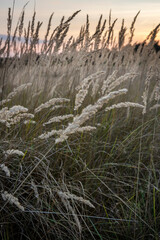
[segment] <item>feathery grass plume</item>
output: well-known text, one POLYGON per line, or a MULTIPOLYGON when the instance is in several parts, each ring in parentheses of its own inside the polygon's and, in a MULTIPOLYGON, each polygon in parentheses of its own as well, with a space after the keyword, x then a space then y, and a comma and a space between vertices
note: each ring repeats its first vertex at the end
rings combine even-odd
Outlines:
POLYGON ((81 106, 88 92, 89 87, 91 84, 91 80, 89 85, 88 83, 87 87, 86 85, 85 88, 86 89, 81 89, 76 96, 75 103, 75 105, 74 110, 78 110, 81 106))
POLYGON ((150 82, 152 77, 152 67, 148 70, 147 75, 145 81, 145 87, 142 97, 144 106, 143 113, 144 114, 146 114, 147 110, 148 97, 149 93, 150 82))
POLYGON ((92 35, 91 40, 95 38, 100 31, 102 18, 102 15, 100 15, 100 17, 98 23, 96 27, 95 33, 92 35))
POLYGON ((25 119, 28 118, 29 120, 34 118, 34 115, 29 113, 21 113, 17 115, 16 116, 11 118, 7 121, 6 120, 6 125, 9 129, 12 125, 15 125, 20 122, 20 121, 25 119))
POLYGON ((65 107, 62 105, 55 105, 57 106, 53 106, 51 109, 51 111, 57 110, 57 109, 65 107))
POLYGON ((125 28, 124 25, 124 20, 123 18, 121 28, 119 32, 119 41, 118 39, 119 50, 123 47, 125 40, 125 34, 127 30, 126 26, 125 28))
POLYGON ((132 73, 127 73, 122 76, 121 76, 114 81, 113 83, 109 84, 108 89, 107 87, 106 93, 108 93, 114 89, 118 86, 122 84, 124 82, 130 79, 133 80, 134 80, 137 75, 138 77, 138 74, 133 72, 134 73, 130 72, 132 73))
POLYGON ((1 109, 0 112, 0 121, 1 123, 5 123, 6 121, 6 114, 7 116, 6 112, 8 111, 8 107, 5 107, 1 109))
POLYGON ((36 53, 36 46, 39 42, 39 32, 41 25, 42 27, 43 22, 38 21, 37 24, 37 26, 35 32, 31 41, 31 45, 30 43, 31 47, 30 45, 31 52, 33 48, 34 49, 36 53))
POLYGON ((88 92, 88 90, 91 84, 92 84, 92 80, 99 77, 104 74, 105 74, 105 71, 99 71, 95 73, 90 75, 83 80, 82 81, 78 87, 75 89, 79 91, 78 92, 76 95, 75 104, 74 110, 78 110, 81 106, 88 92))
POLYGON ((64 22, 64 24, 68 24, 81 10, 79 10, 75 12, 64 22))
POLYGON ((103 96, 106 91, 110 83, 111 85, 112 82, 116 82, 114 81, 116 80, 118 71, 116 70, 114 71, 113 72, 113 73, 107 77, 107 78, 103 83, 101 90, 102 92, 102 94, 103 96))
POLYGON ((84 44, 85 50, 87 50, 89 45, 89 39, 90 35, 89 30, 90 23, 89 22, 89 17, 87 13, 86 22, 85 34, 85 38, 83 39, 85 39, 85 43, 84 44))
POLYGON ((73 117, 73 115, 71 114, 67 114, 69 115, 66 115, 54 117, 50 119, 49 120, 49 121, 44 123, 43 126, 53 123, 60 123, 62 121, 73 117))
POLYGON ((2 106, 6 103, 10 102, 11 99, 5 99, 1 101, 0 102, 0 106, 2 106))
POLYGON ((51 54, 54 52, 55 44, 56 40, 55 39, 58 33, 57 33, 59 28, 61 28, 59 27, 61 26, 57 27, 54 29, 49 39, 47 48, 46 53, 47 55, 48 53, 51 54))
POLYGON ((98 78, 93 82, 92 86, 93 84, 92 89, 91 96, 94 97, 95 97, 99 90, 101 78, 98 78))
POLYGON ((20 113, 24 113, 28 112, 28 109, 23 107, 24 106, 17 105, 15 106, 11 107, 13 108, 8 109, 8 107, 2 108, 0 111, 0 122, 1 120, 3 121, 7 121, 11 120, 11 118, 15 115, 20 113))
POLYGON ((92 38, 92 39, 95 38, 94 43, 94 49, 95 51, 98 50, 101 39, 101 36, 105 28, 106 23, 106 19, 105 19, 103 24, 101 29, 102 16, 101 14, 99 21, 98 22, 98 26, 97 24, 96 30, 92 38))
POLYGON ((112 44, 114 34, 113 31, 115 25, 118 19, 115 19, 111 25, 111 11, 110 9, 109 18, 109 24, 108 37, 105 45, 109 46, 110 42, 112 44))
POLYGON ((86 132, 90 132, 97 129, 95 128, 97 127, 88 126, 84 126, 86 127, 81 127, 77 128, 75 132, 74 131, 73 129, 72 134, 77 132, 81 133, 86 132))
POLYGON ((56 33, 55 36, 52 37, 51 44, 52 42, 51 46, 53 46, 53 44, 55 41, 54 52, 57 52, 60 48, 63 43, 64 38, 65 38, 68 31, 69 30, 70 22, 80 11, 80 10, 72 14, 72 16, 71 16, 64 22, 63 23, 64 19, 64 16, 62 19, 60 24, 55 30, 56 33))
POLYGON ((109 15, 109 29, 111 27, 111 23, 112 15, 112 10, 110 8, 109 15))
POLYGON ((31 23, 29 20, 27 30, 25 28, 24 40, 25 38, 25 53, 26 53, 28 49, 29 41, 30 31, 31 23))
POLYGON ((17 206, 17 208, 18 208, 22 211, 24 211, 24 208, 20 203, 18 199, 19 198, 14 197, 11 193, 10 195, 7 191, 5 191, 1 193, 1 195, 3 199, 3 200, 9 202, 12 206, 13 204, 17 206))
POLYGON ((125 94, 129 91, 125 88, 123 89, 122 89, 115 91, 111 92, 105 96, 101 97, 97 102, 98 108, 102 108, 105 103, 108 103, 109 100, 112 99, 117 96, 124 94, 125 94))
MULTIPOLYGON (((128 90, 126 89, 120 89, 120 90, 112 92, 111 92, 107 95, 102 97, 93 105, 89 105, 85 108, 83 109, 81 114, 74 117, 73 122, 69 124, 67 128, 61 131, 59 138, 58 137, 55 141, 55 143, 65 142, 64 141, 69 138, 67 137, 71 134, 78 132, 79 128, 89 119, 94 115, 102 108, 104 104, 109 103, 107 102, 117 96, 124 94, 126 94, 128 90)), ((84 128, 83 130, 85 130, 84 128)))
POLYGON ((16 39, 18 27, 17 25, 14 31, 14 33, 12 39, 12 44, 14 44, 14 42, 16 47, 16 39))
MULTIPOLYGON (((18 21, 15 29, 14 32, 12 39, 12 44, 14 44, 14 50, 16 53, 16 43, 17 31, 19 28, 20 36, 20 40, 18 36, 18 38, 20 41, 23 29, 24 21, 24 14, 23 16, 24 12, 24 7, 19 18, 18 17, 18 21), (20 25, 21 23, 21 27, 20 25)), ((14 6, 13 6, 12 11, 12 20, 13 18, 14 6)), ((13 5, 15 5, 15 1, 14 4, 13 5)))
POLYGON ((69 135, 73 135, 77 133, 90 132, 94 132, 92 131, 96 130, 96 127, 89 126, 81 127, 77 127, 76 125, 72 125, 74 126, 69 127, 69 133, 65 133, 67 132, 63 133, 62 130, 59 135, 61 136, 55 140, 55 142, 56 144, 61 143, 68 139, 69 135))
POLYGON ((7 57, 9 57, 10 51, 10 43, 11 31, 12 21, 11 12, 11 8, 9 8, 8 11, 7 26, 7 38, 6 42, 7 46, 7 57))
POLYGON ((20 18, 19 31, 19 35, 18 39, 20 42, 21 38, 23 31, 24 21, 24 17, 25 11, 23 10, 20 18))
POLYGON ((36 14, 35 10, 32 17, 31 28, 31 36, 33 39, 34 34, 35 20, 36 14))
POLYGON ((140 13, 140 11, 139 11, 134 18, 131 25, 130 30, 129 44, 131 44, 133 39, 135 30, 134 26, 138 16, 140 13))
POLYGON ((67 33, 69 29, 70 24, 69 26, 69 24, 65 26, 60 35, 59 39, 57 39, 55 49, 55 51, 59 51, 62 45, 64 40, 67 35, 67 33))
POLYGON ((82 228, 78 217, 75 211, 71 205, 69 201, 65 196, 60 193, 62 192, 57 191, 57 193, 59 197, 64 205, 67 211, 71 213, 73 217, 78 228, 80 234, 82 232, 82 228))
POLYGON ((160 104, 156 104, 150 108, 150 110, 154 110, 159 108, 160 106, 160 104))
POLYGON ((54 49, 55 52, 59 51, 59 49, 60 51, 63 45, 64 43, 65 45, 64 41, 65 37, 66 37, 69 30, 70 24, 66 25, 64 25, 62 29, 58 39, 56 41, 56 45, 54 49))
POLYGON ((152 102, 153 100, 153 99, 158 101, 159 99, 158 94, 157 96, 158 91, 156 90, 158 90, 158 86, 156 85, 155 85, 153 90, 150 96, 149 101, 152 102), (158 98, 157 99, 157 97, 158 97, 158 98))
POLYGON ((86 205, 87 205, 92 208, 95 208, 93 204, 88 200, 85 199, 81 197, 76 196, 75 194, 70 194, 72 193, 66 192, 58 191, 58 195, 64 198, 78 201, 86 205))
MULTIPOLYGON (((63 16, 61 19, 59 27, 60 25, 62 28, 64 21, 65 17, 63 16)), ((57 27, 57 29, 58 29, 58 28, 57 27)))
POLYGON ((35 196, 39 202, 40 197, 39 196, 38 189, 33 179, 31 181, 31 189, 33 189, 35 196))
POLYGON ((82 26, 80 31, 79 38, 83 40, 80 41, 79 51, 81 49, 83 49, 84 45, 83 47, 84 43, 85 31, 85 26, 82 26))
POLYGON ((37 113, 44 109, 48 108, 58 103, 63 103, 68 102, 71 100, 64 98, 53 98, 51 99, 45 103, 42 104, 33 111, 36 113, 37 113))
POLYGON ((46 54, 51 53, 52 53, 52 51, 54 44, 54 35, 57 30, 57 28, 55 28, 52 32, 48 41, 47 47, 46 54))
POLYGON ((34 115, 32 114, 27 113, 28 111, 28 109, 23 107, 24 106, 16 105, 18 106, 13 106, 13 107, 9 109, 6 107, 1 109, 0 112, 0 122, 5 124, 6 126, 10 128, 13 125, 20 122, 22 119, 27 118, 34 118, 34 115))
POLYGON ((107 20, 105 19, 102 26, 100 30, 100 34, 102 34, 105 29, 107 20))
POLYGON ((84 44, 85 34, 85 28, 82 26, 80 30, 79 36, 75 39, 74 38, 70 47, 71 51, 75 52, 73 51, 79 51, 83 49, 84 48, 83 44, 84 46, 83 42, 84 44))
POLYGON ((155 97, 154 96, 155 101, 159 101, 160 99, 160 78, 157 83, 154 91, 154 95, 155 97))
POLYGON ((160 76, 159 69, 156 67, 154 72, 156 80, 156 82, 153 90, 150 96, 149 102, 150 100, 150 103, 153 99, 158 103, 160 99, 160 76))
POLYGON ((149 44, 152 45, 153 44, 156 37, 158 33, 160 26, 160 24, 158 24, 150 33, 147 37, 144 42, 145 42, 150 39, 150 40, 149 44))
POLYGON ((104 49, 106 46, 106 42, 108 31, 109 33, 108 28, 104 33, 104 34, 101 41, 101 49, 104 49))
POLYGON ((111 46, 112 45, 114 34, 114 27, 118 19, 115 19, 110 28, 108 34, 107 45, 108 47, 111 42, 111 46))
MULTIPOLYGON (((60 135, 62 131, 63 130, 53 130, 49 132, 46 132, 37 137, 37 138, 42 140, 47 139, 55 135, 60 135)), ((34 140, 36 140, 35 138, 34 140)))
POLYGON ((71 43, 73 38, 73 37, 72 35, 68 40, 63 49, 63 51, 69 50, 67 49, 70 48, 71 43))
POLYGON ((16 88, 14 88, 12 92, 8 94, 7 99, 10 100, 17 95, 17 94, 26 89, 32 85, 32 83, 25 83, 27 84, 23 84, 19 86, 16 88))
POLYGON ((42 49, 44 49, 41 51, 46 51, 47 47, 48 37, 50 32, 51 26, 51 24, 53 16, 54 13, 53 12, 50 16, 48 23, 47 30, 44 40, 42 49))
MULTIPOLYGON (((12 40, 12 44, 14 44, 14 51, 16 51, 16 42, 17 30, 19 30, 19 34, 18 39, 20 42, 23 31, 24 21, 25 9, 26 5, 27 7, 28 1, 24 6, 21 13, 19 19, 18 17, 18 21, 13 35, 12 40)), ((12 20, 13 18, 13 14, 14 10, 15 0, 13 5, 12 12, 12 20)))
POLYGON ((152 35, 151 33, 150 44, 154 44, 153 43, 159 31, 160 25, 159 23, 155 29, 154 28, 152 35))
POLYGON ((16 105, 14 106, 9 109, 9 114, 10 112, 11 116, 16 115, 14 114, 24 113, 28 112, 28 108, 26 108, 20 105, 16 105))
POLYGON ((105 110, 106 112, 114 109, 125 108, 131 107, 142 108, 143 110, 144 106, 142 105, 137 103, 129 102, 120 102, 122 103, 114 104, 111 106, 106 108, 105 110))
MULTIPOLYGON (((1 47, 0 50, 0 56, 5 53, 5 51, 7 47, 7 44, 6 41, 4 47, 1 47)), ((2 40, 3 42, 3 39, 2 40)))
POLYGON ((19 155, 17 156, 23 157, 24 155, 25 154, 21 151, 17 149, 11 149, 9 150, 9 149, 4 152, 6 156, 15 155, 19 155))
POLYGON ((101 37, 105 29, 106 23, 106 19, 105 19, 99 33, 97 35, 95 39, 95 50, 98 50, 101 42, 101 37))
POLYGON ((64 30, 65 30, 68 25, 69 24, 65 24, 63 23, 64 19, 64 16, 63 16, 60 23, 58 27, 55 28, 51 36, 48 46, 49 46, 48 51, 50 51, 50 55, 52 52, 51 53, 52 49, 53 48, 54 48, 54 52, 57 52, 58 51, 59 39, 63 31, 64 30))
POLYGON ((4 164, 0 164, 0 169, 1 167, 2 171, 4 171, 7 177, 10 177, 10 171, 8 167, 4 164))
POLYGON ((42 89, 38 90, 36 93, 36 90, 34 94, 33 92, 32 98, 34 98, 39 97, 42 92, 42 89))

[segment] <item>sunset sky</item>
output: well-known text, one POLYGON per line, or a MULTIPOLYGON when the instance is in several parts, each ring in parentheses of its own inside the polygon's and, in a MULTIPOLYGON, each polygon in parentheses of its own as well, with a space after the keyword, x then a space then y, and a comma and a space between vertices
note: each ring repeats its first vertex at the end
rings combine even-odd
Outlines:
MULTIPOLYGON (((85 23, 86 14, 88 13, 90 17, 90 31, 93 32, 94 31, 99 18, 102 13, 104 18, 108 18, 110 8, 112 11, 112 19, 119 18, 115 28, 115 34, 117 34, 121 24, 122 19, 124 18, 127 28, 129 28, 132 21, 137 12, 141 9, 141 12, 136 23, 135 41, 139 41, 144 39, 157 24, 160 23, 160 0, 108 0, 79 0, 81 1, 73 0, 30 0, 26 8, 25 24, 31 19, 35 7, 37 14, 36 19, 42 21, 43 21, 43 25, 40 37, 43 38, 45 32, 48 19, 51 13, 54 12, 54 16, 52 22, 53 29, 58 23, 63 15, 67 18, 69 16, 74 12, 78 10, 82 10, 75 18, 72 22, 69 34, 71 34, 75 36, 78 35, 80 27, 85 23)), ((6 34, 6 29, 7 15, 8 7, 12 7, 13 0, 0 0, 0 19, 1 25, 0 34, 6 34)), ((13 27, 14 27, 22 9, 25 4, 28 0, 15 0, 15 7, 13 27)))

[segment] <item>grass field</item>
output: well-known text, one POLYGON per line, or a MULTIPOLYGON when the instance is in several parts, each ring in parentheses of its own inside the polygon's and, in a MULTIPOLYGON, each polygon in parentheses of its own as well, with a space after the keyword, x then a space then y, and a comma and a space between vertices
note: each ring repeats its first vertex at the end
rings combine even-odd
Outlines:
POLYGON ((153 29, 143 42, 135 44, 133 40, 136 22, 139 12, 135 17, 128 31, 123 20, 117 41, 114 36, 114 27, 117 21, 112 19, 111 12, 107 21, 101 16, 95 29, 95 33, 91 36, 89 28, 90 23, 88 15, 85 23, 76 39, 67 35, 72 19, 77 16, 79 10, 67 19, 62 18, 59 26, 52 30, 52 15, 50 16, 44 41, 39 42, 39 34, 42 23, 36 20, 36 12, 28 25, 24 26, 25 9, 23 9, 15 30, 12 29, 12 10, 9 9, 7 18, 8 24, 6 40, 1 39, 0 44, 0 170, 0 206, 0 234, 2 240, 17 239, 26 239, 37 240, 41 239, 78 240, 94 239, 98 240, 125 239, 160 239, 160 121, 160 47, 156 38, 160 25, 153 29))

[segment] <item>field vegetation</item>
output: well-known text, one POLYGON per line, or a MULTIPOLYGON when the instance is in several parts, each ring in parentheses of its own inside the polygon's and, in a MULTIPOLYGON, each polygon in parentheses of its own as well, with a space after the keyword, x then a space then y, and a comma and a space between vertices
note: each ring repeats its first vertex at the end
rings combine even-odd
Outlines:
POLYGON ((114 35, 114 30, 117 19, 112 19, 111 11, 107 20, 100 16, 94 34, 90 34, 90 22, 88 14, 85 23, 76 39, 67 35, 73 18, 80 12, 78 11, 68 18, 62 17, 59 25, 53 29, 52 22, 53 14, 50 16, 43 43, 39 38, 42 22, 36 20, 36 11, 26 27, 24 26, 25 6, 18 20, 16 29, 12 30, 13 10, 8 9, 7 26, 7 40, 0 39, 0 178, 0 239, 5 240, 13 239, 50 240, 81 240, 92 239, 96 240, 119 239, 159 239, 160 235, 160 113, 160 47, 156 38, 160 25, 157 25, 142 43, 134 43, 135 24, 139 13, 135 16, 128 31, 124 19, 117 40, 114 35))

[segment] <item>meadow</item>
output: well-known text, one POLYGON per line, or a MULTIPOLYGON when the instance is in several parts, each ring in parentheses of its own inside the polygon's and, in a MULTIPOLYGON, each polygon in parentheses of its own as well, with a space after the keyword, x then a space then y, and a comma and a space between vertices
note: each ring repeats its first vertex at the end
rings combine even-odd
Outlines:
POLYGON ((68 35, 69 28, 73 18, 80 12, 78 11, 68 18, 62 17, 59 25, 53 29, 52 23, 53 13, 49 19, 44 41, 40 41, 39 34, 41 30, 42 22, 36 20, 36 11, 26 27, 24 26, 25 8, 21 12, 16 28, 12 30, 13 10, 9 8, 7 19, 7 38, 0 40, 0 183, 0 236, 2 240, 18 239, 45 240, 81 240, 92 239, 96 240, 127 239, 159 239, 160 235, 160 130, 160 47, 157 39, 160 23, 155 27, 141 43, 134 43, 135 26, 139 11, 133 20, 130 29, 126 29, 124 19, 116 39, 114 30, 117 19, 112 19, 111 11, 107 20, 100 16, 94 34, 90 34, 90 22, 88 14, 77 38, 68 35))

